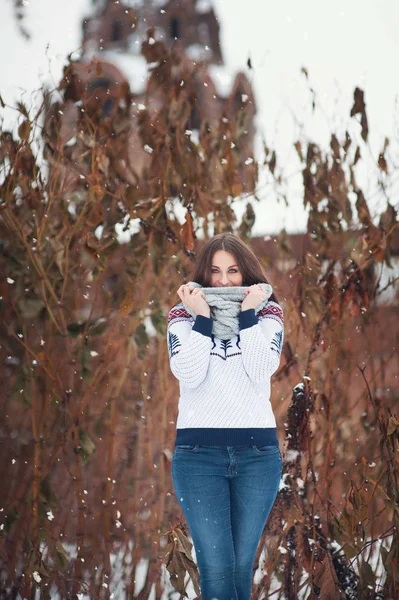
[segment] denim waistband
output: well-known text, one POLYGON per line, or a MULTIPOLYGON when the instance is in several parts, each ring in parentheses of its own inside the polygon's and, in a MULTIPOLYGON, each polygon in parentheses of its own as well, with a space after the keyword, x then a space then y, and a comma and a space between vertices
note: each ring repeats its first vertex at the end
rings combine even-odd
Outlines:
POLYGON ((276 428, 184 428, 176 429, 175 445, 184 444, 196 444, 214 446, 267 445, 279 445, 276 428))

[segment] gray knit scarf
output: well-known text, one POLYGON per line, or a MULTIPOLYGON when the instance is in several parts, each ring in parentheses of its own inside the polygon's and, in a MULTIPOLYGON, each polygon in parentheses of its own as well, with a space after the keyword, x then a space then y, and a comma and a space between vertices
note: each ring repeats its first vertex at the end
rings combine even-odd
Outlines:
MULTIPOLYGON (((220 339, 230 339, 239 333, 239 325, 238 316, 241 310, 241 304, 245 298, 248 287, 243 286, 223 287, 204 287, 195 282, 190 282, 186 284, 201 288, 205 295, 206 301, 210 307, 211 313, 210 315, 213 320, 213 334, 220 339)), ((260 283, 268 297, 255 308, 255 313, 258 313, 267 303, 273 291, 270 284, 260 283)), ((195 318, 197 316, 192 309, 183 303, 186 310, 190 314, 195 318)))

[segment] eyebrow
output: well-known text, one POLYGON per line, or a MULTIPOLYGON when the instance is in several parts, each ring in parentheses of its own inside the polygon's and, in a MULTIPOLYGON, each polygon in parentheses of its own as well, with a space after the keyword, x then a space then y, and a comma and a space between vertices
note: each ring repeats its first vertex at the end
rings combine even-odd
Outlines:
MULTIPOLYGON (((229 269, 233 267, 234 267, 239 265, 233 264, 235 265, 230 265, 232 266, 228 267, 229 269)), ((218 266, 214 265, 212 265, 212 268, 219 268, 218 266)))

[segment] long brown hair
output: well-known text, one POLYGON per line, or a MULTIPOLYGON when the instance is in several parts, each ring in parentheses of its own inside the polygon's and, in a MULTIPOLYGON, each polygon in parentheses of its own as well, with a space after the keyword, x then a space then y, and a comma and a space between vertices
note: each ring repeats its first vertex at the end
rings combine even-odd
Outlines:
MULTIPOLYGON (((267 279, 262 266, 251 248, 240 239, 236 234, 229 232, 225 232, 216 235, 204 243, 198 254, 193 275, 192 280, 204 287, 211 287, 211 271, 213 256, 219 250, 223 250, 232 254, 237 262, 243 277, 243 286, 250 286, 261 282, 268 283, 267 279)), ((271 301, 278 302, 276 295, 273 293, 270 298, 271 301)))

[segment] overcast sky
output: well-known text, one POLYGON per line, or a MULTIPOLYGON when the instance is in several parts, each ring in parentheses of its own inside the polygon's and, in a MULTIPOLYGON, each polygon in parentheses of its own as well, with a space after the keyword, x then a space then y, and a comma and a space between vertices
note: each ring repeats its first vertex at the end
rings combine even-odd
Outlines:
MULTIPOLYGON (((260 183, 261 204, 256 207, 257 221, 253 234, 276 233, 284 226, 289 231, 303 230, 306 225, 306 216, 302 208, 299 168, 292 145, 300 131, 298 121, 304 124, 306 135, 325 145, 333 129, 344 131, 352 104, 354 87, 364 88, 370 126, 372 151, 377 157, 385 136, 398 135, 396 98, 399 91, 397 68, 399 61, 399 0, 349 0, 286 0, 280 3, 273 0, 214 0, 213 5, 220 21, 222 51, 228 70, 244 69, 249 55, 254 68, 249 74, 254 86, 258 109, 257 124, 269 143, 277 148, 286 173, 293 174, 288 192, 289 208, 277 200, 262 176, 260 183), (308 89, 301 71, 302 65, 308 70, 310 82, 324 108, 311 115, 308 89)), ((52 77, 54 85, 58 82, 67 54, 79 47, 81 42, 81 19, 91 11, 91 0, 26 0, 26 27, 32 36, 29 42, 20 35, 12 15, 12 0, 0 0, 0 92, 7 103, 22 96, 29 105, 32 92, 52 77)), ((9 123, 10 112, 5 116, 9 123)), ((376 203, 375 210, 382 208, 376 203)))

